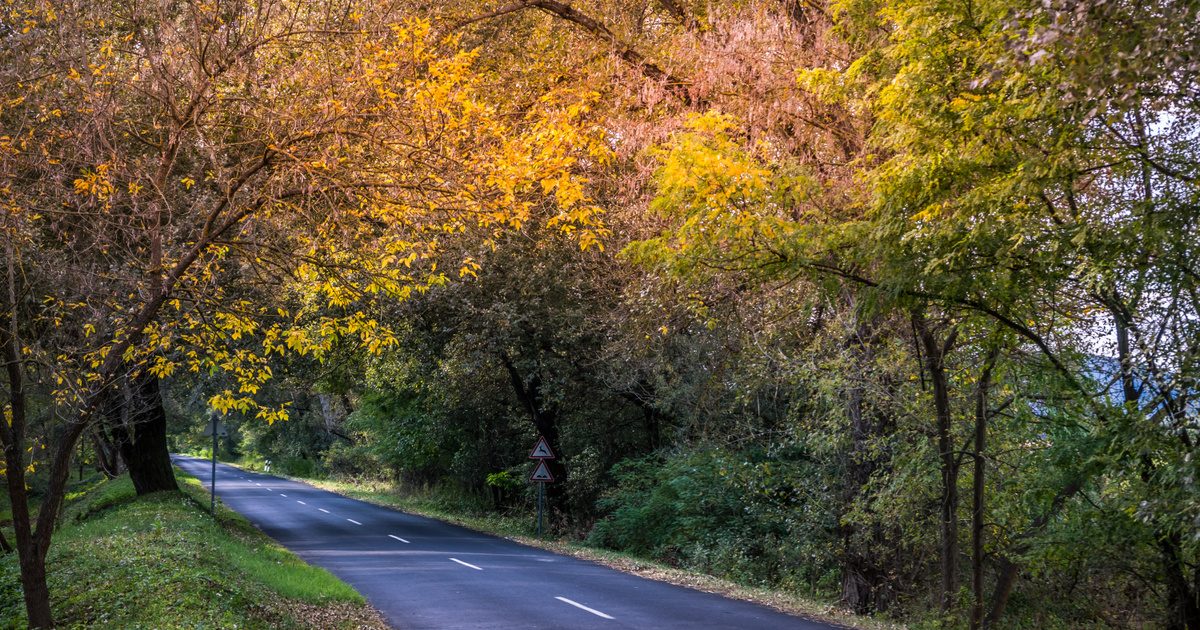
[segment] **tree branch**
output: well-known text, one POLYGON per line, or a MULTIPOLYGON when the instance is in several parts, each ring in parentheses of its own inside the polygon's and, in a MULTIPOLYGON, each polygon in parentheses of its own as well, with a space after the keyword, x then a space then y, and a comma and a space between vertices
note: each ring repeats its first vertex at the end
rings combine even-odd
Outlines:
POLYGON ((620 38, 604 24, 592 17, 579 11, 569 4, 555 0, 521 0, 484 14, 455 24, 450 30, 456 30, 474 23, 533 8, 573 24, 581 28, 593 37, 609 45, 616 55, 631 66, 639 70, 644 77, 663 84, 669 92, 684 104, 690 106, 702 106, 704 101, 693 98, 688 88, 689 83, 665 71, 657 65, 649 61, 630 44, 620 38))

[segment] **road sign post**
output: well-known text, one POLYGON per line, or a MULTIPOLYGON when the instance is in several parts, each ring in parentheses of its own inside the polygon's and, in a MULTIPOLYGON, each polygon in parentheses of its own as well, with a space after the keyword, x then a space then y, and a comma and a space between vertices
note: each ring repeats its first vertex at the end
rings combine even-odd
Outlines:
POLYGON ((537 536, 541 538, 543 527, 543 521, 545 486, 546 482, 553 482, 554 478, 547 465, 546 461, 556 458, 547 441, 542 435, 538 440, 528 458, 537 460, 537 464, 530 477, 530 481, 538 484, 537 513, 537 536))
POLYGON ((225 426, 219 420, 219 414, 215 411, 211 411, 209 422, 202 435, 212 435, 212 441, 211 464, 210 489, 210 511, 214 518, 216 517, 215 508, 215 494, 217 474, 216 471, 216 465, 218 446, 218 437, 227 437, 227 431, 225 426))

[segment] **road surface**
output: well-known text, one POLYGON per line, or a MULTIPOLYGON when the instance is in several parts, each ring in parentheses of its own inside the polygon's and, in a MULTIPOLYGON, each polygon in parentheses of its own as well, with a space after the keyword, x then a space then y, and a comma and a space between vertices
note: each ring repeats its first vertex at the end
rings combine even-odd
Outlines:
MULTIPOLYGON (((438 521, 343 497, 308 485, 218 464, 217 493, 225 505, 245 516, 260 529, 310 563, 324 567, 361 592, 392 626, 403 629, 447 628, 560 629, 605 628, 710 628, 828 630, 835 627, 782 613, 770 608, 630 575, 594 563, 530 547, 438 521)), ((210 479, 210 461, 173 455, 175 464, 207 485, 210 479)))

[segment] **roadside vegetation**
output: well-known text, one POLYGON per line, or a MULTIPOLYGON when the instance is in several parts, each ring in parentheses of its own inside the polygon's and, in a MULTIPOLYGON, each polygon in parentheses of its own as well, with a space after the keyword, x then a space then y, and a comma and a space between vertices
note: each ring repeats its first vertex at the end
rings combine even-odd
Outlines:
MULTIPOLYGON (((216 523, 201 507, 207 505, 200 483, 180 472, 183 492, 161 492, 138 497, 128 477, 106 480, 97 475, 74 485, 48 565, 48 580, 54 590, 53 610, 61 627, 180 628, 386 628, 378 616, 354 590, 324 570, 310 566, 277 545, 239 516, 222 507, 216 523)), ((0 556, 0 628, 27 627, 15 554, 0 556)))

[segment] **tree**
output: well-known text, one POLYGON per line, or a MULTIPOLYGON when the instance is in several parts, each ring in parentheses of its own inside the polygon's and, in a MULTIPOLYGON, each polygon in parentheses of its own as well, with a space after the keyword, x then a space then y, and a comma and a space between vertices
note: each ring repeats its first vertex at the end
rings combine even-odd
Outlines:
MULTIPOLYGON (((1069 350, 1110 352, 1119 365, 1121 392, 1111 398, 1123 410, 1092 403, 1089 409, 1101 426, 1116 466, 1078 466, 1021 538, 1037 535, 1078 492, 1107 478, 1157 478, 1163 485, 1147 494, 1176 496, 1171 508, 1147 519, 1162 555, 1169 628, 1197 626, 1194 589, 1185 585, 1183 551, 1171 532, 1187 526, 1173 518, 1188 501, 1174 494, 1174 483, 1156 475, 1159 466, 1178 459, 1194 443, 1195 423, 1172 413, 1173 401, 1188 398, 1192 366, 1159 342, 1190 349, 1177 320, 1194 307, 1175 297, 1191 293, 1189 272, 1177 268, 1180 250, 1194 247, 1195 215, 1178 202, 1179 185, 1196 177, 1195 139, 1175 123, 1196 118, 1195 107, 1180 88, 1195 79, 1196 66, 1167 52, 1197 40, 1193 20, 1163 22, 1157 15, 1191 16, 1196 8, 1166 2, 1147 14, 1091 4, 1039 7, 1004 2, 950 6, 920 2, 881 3, 882 24, 860 12, 859 33, 886 27, 893 39, 875 56, 865 56, 841 77, 866 87, 859 93, 876 117, 875 142, 889 157, 876 170, 875 200, 885 248, 891 243, 900 268, 881 277, 892 290, 922 295, 991 317, 1037 349, 1068 382, 1076 399, 1088 401, 1098 393, 1095 364, 1071 359, 1069 350), (1097 312, 1110 312, 1115 333, 1110 348, 1085 341, 1097 312), (1142 388, 1134 383, 1165 373, 1161 361, 1171 362, 1172 385, 1142 388), (1134 320, 1158 332, 1133 343, 1128 324, 1134 320), (1161 55, 1168 63, 1151 64, 1144 55, 1161 55), (1139 456, 1125 449, 1131 441, 1141 444, 1139 456), (1154 447, 1133 437, 1151 434, 1154 447), (1025 304, 1034 287, 1040 296, 1025 304)), ((1002 573, 988 623, 996 623, 1016 573, 1010 563, 1002 573)))
POLYGON ((370 299, 395 299, 447 278, 429 254, 468 223, 498 230, 527 221, 530 201, 554 192, 560 212, 549 220, 587 246, 595 237, 595 215, 574 172, 580 156, 595 150, 596 135, 570 91, 543 100, 518 132, 481 94, 471 68, 476 55, 430 39, 427 23, 394 18, 395 4, 364 13, 347 4, 164 2, 108 6, 13 3, 4 14, 6 71, 4 171, 6 294, 1 342, 6 358, 6 425, 1 430, 29 623, 36 628, 52 625, 44 565, 75 444, 97 421, 106 398, 120 382, 147 383, 181 369, 216 369, 232 375, 235 387, 209 400, 216 409, 253 410, 267 422, 287 417, 285 408, 260 405, 251 397, 271 375, 264 358, 279 352, 322 353, 335 338, 353 337, 376 352, 387 346, 389 335, 359 309, 370 299), (50 446, 49 487, 33 527, 24 484, 31 396, 36 396, 63 425, 43 438, 50 446), (260 325, 255 318, 274 312, 262 281, 272 278, 303 306, 260 325), (257 349, 244 343, 256 335, 257 349))

